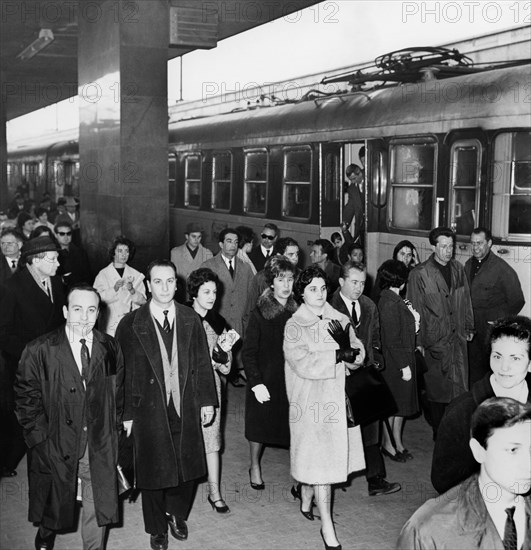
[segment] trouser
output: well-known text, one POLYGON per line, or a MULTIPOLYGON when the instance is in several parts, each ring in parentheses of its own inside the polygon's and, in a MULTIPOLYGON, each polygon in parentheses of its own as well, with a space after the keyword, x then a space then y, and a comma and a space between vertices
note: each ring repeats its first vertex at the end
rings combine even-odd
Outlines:
POLYGON ((385 465, 381 452, 379 442, 379 430, 380 422, 376 421, 361 427, 361 431, 366 465, 366 477, 367 481, 371 480, 372 478, 379 477, 385 478, 386 474, 385 465))
POLYGON ((431 418, 431 422, 433 433, 433 439, 435 442, 437 435, 438 429, 441 422, 443 416, 448 405, 448 403, 442 403, 430 401, 429 402, 431 418))
MULTIPOLYGON (((100 527, 97 522, 91 481, 90 468, 88 454, 88 444, 84 454, 79 461, 78 466, 78 476, 81 481, 82 499, 81 526, 81 533, 83 545, 83 550, 104 550, 107 526, 100 527)), ((40 525, 39 530, 41 537, 46 538, 55 532, 40 525)))
MULTIPOLYGON (((166 533, 168 527, 166 514, 174 515, 178 519, 186 520, 193 500, 195 485, 195 480, 183 482, 181 465, 177 463, 179 485, 174 487, 152 490, 142 489, 142 508, 145 528, 146 532, 152 535, 166 533)), ((169 424, 176 456, 180 457, 181 420, 176 412, 172 397, 170 399, 167 410, 169 424)))

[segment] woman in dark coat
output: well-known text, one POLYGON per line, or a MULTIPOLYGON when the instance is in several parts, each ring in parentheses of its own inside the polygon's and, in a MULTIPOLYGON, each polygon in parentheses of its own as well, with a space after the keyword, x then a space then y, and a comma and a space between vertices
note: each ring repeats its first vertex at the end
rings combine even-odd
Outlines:
POLYGON ((409 272, 404 263, 398 260, 388 260, 383 263, 378 272, 382 290, 378 306, 380 318, 381 341, 385 364, 383 375, 395 399, 398 409, 397 414, 388 420, 395 440, 396 450, 393 446, 385 429, 383 434, 382 449, 384 454, 393 460, 403 462, 414 457, 404 447, 402 440, 402 434, 405 417, 412 416, 419 412, 419 408, 416 371, 415 364, 415 336, 420 326, 420 315, 414 310, 410 304, 401 297, 400 293, 406 284, 409 272))
POLYGON ((285 256, 273 256, 264 269, 265 278, 269 286, 258 299, 256 308, 251 312, 242 351, 242 359, 248 381, 246 397, 245 436, 249 441, 251 466, 249 471, 251 486, 256 490, 264 489, 260 461, 264 445, 289 446, 289 408, 285 386, 283 344, 285 323, 297 309, 297 305, 292 296, 292 291, 296 268, 285 256))

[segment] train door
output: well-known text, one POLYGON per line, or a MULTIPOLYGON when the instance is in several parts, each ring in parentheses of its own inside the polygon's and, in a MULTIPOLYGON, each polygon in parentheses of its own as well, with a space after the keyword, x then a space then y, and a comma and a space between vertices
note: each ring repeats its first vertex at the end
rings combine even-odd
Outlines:
POLYGON ((320 169, 320 236, 329 240, 333 232, 340 231, 346 199, 345 191, 348 185, 348 181, 345 174, 347 166, 354 163, 364 169, 364 156, 360 157, 364 150, 365 142, 357 142, 355 143, 331 143, 321 144, 319 157, 320 169))

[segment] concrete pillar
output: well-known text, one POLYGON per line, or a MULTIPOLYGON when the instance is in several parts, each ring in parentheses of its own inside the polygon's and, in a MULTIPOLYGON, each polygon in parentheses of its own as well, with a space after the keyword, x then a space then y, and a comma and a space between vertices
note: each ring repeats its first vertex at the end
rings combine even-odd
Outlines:
POLYGON ((84 10, 79 22, 78 72, 80 104, 80 193, 82 238, 94 266, 98 269, 108 263, 107 249, 115 237, 122 234, 136 243, 137 252, 132 264, 143 271, 150 261, 158 257, 169 258, 168 125, 167 84, 167 69, 169 30, 169 7, 167 2, 106 0, 91 3, 91 9, 84 10))
POLYGON ((7 182, 7 150, 6 127, 6 103, 5 84, 2 72, 0 72, 0 210, 7 211, 9 204, 9 200, 7 182))

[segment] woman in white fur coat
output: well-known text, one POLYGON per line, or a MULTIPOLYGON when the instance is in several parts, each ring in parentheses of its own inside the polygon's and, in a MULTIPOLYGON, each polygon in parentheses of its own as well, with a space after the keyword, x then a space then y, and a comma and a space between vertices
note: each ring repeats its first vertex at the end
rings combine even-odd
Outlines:
POLYGON ((347 427, 345 396, 345 370, 359 368, 363 363, 365 352, 362 343, 356 337, 347 317, 330 306, 326 301, 328 280, 326 275, 318 266, 310 266, 301 272, 294 285, 294 297, 301 305, 286 325, 284 335, 285 373, 287 394, 290 405, 290 429, 291 443, 290 452, 291 474, 301 485, 301 513, 308 519, 313 520, 312 503, 314 498, 319 510, 322 524, 321 535, 326 548, 340 549, 331 515, 331 484, 344 483, 351 472, 362 470, 365 466, 362 441, 359 427, 347 427))
POLYGON ((94 282, 94 286, 100 295, 102 301, 107 306, 100 316, 99 329, 114 337, 118 325, 123 316, 133 310, 138 308, 146 302, 146 293, 144 283, 144 275, 127 264, 129 260, 133 258, 135 250, 133 242, 123 237, 117 237, 110 248, 109 253, 112 262, 99 272, 94 282))

